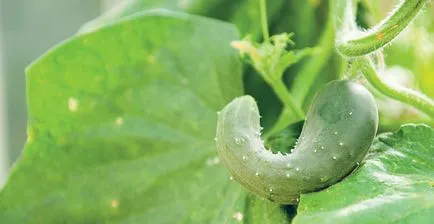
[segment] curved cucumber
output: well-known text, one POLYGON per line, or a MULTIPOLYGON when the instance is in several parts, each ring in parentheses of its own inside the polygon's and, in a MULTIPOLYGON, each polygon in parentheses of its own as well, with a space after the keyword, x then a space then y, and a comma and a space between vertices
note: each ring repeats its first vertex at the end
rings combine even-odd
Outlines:
POLYGON ((300 194, 314 191, 332 185, 351 172, 364 157, 372 142, 377 130, 378 122, 378 113, 375 101, 369 91, 362 86, 351 81, 332 81, 318 93, 311 106, 297 144, 291 154, 283 155, 279 153, 275 154, 266 150, 260 136, 260 116, 255 100, 250 96, 243 96, 235 99, 230 103, 219 113, 217 125, 217 150, 222 161, 235 179, 250 191, 268 199, 283 204, 289 204, 296 203, 300 194))

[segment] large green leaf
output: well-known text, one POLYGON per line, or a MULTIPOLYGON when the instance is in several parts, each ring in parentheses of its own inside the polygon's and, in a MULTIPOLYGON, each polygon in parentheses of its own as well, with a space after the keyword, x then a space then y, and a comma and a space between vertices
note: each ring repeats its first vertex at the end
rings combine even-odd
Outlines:
MULTIPOLYGON (((259 4, 258 0, 239 0, 235 1, 231 0, 125 0, 116 5, 111 9, 97 18, 87 23, 81 28, 79 33, 83 33, 95 30, 127 17, 143 11, 158 8, 180 11, 224 20, 235 24, 240 31, 242 37, 248 35, 255 39, 260 38, 260 29, 259 4)), ((263 126, 267 129, 274 123, 280 112, 281 108, 280 102, 274 94, 272 90, 256 72, 251 69, 245 69, 244 74, 244 81, 246 88, 246 93, 254 96, 258 102, 263 118, 261 122, 263 126)), ((271 1, 267 1, 267 12, 269 24, 272 24, 282 17, 280 11, 282 8, 284 1, 280 0, 275 0, 271 1)), ((284 29, 282 26, 279 32, 291 32, 286 25, 284 29)), ((287 17, 280 24, 289 22, 287 17)))
POLYGON ((397 133, 380 135, 372 147, 368 157, 359 169, 341 182, 323 191, 302 196, 297 215, 293 223, 427 223, 431 223, 434 219, 434 129, 424 125, 405 125, 397 133))
POLYGON ((121 19, 146 10, 155 9, 166 9, 170 10, 186 12, 200 15, 204 15, 217 14, 213 11, 219 11, 220 7, 225 7, 230 0, 124 0, 105 13, 99 17, 89 22, 83 26, 80 30, 80 32, 87 32, 95 30, 101 27, 115 22, 121 19))
MULTIPOLYGON (((141 14, 91 33, 74 37, 50 51, 27 69, 29 117, 28 138, 23 154, 17 163, 5 187, 0 193, 0 223, 228 223, 246 219, 247 193, 237 184, 232 182, 216 155, 214 139, 215 134, 216 112, 229 101, 243 93, 241 67, 235 50, 231 49, 229 42, 240 37, 232 25, 210 19, 170 12, 153 11, 141 14)), ((283 217, 284 213, 273 206, 269 207, 273 212, 270 217, 283 217)))
MULTIPOLYGON (((236 1, 228 0, 125 0, 116 5, 111 9, 99 17, 89 22, 82 27, 80 31, 85 32, 91 31, 112 23, 118 20, 142 11, 159 8, 178 11, 186 12, 194 14, 206 16, 232 22, 236 25, 241 32, 242 35, 250 35, 256 38, 260 36, 260 25, 259 4, 258 0, 240 0, 236 1)), ((284 0, 274 0, 272 1, 267 1, 267 8, 268 18, 271 24, 277 19, 280 14, 279 11, 282 7, 284 0)))

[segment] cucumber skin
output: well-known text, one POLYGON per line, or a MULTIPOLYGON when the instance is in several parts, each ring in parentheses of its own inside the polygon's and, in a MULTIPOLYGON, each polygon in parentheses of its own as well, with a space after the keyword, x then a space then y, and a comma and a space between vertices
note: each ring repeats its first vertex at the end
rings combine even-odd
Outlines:
POLYGON ((292 153, 287 155, 275 154, 266 150, 260 136, 260 117, 256 101, 250 96, 238 97, 228 104, 218 115, 216 135, 217 151, 223 163, 231 173, 232 177, 250 191, 258 195, 281 204, 292 204, 297 203, 300 194, 312 192, 332 185, 350 173, 365 156, 376 134, 378 123, 378 110, 374 98, 368 90, 361 85, 349 80, 331 81, 316 95, 308 112, 307 117, 297 144, 292 153))

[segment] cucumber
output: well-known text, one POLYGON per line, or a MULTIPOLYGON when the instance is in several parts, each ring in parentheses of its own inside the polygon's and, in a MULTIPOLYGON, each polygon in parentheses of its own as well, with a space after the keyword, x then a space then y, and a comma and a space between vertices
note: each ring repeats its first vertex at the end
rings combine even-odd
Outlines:
POLYGON ((378 111, 374 98, 366 88, 356 82, 347 80, 329 82, 316 96, 310 107, 297 144, 290 154, 273 153, 265 148, 260 136, 260 116, 256 102, 252 97, 247 95, 235 99, 227 105, 219 112, 217 124, 216 137, 217 150, 221 160, 231 174, 233 179, 237 181, 251 192, 275 202, 282 204, 294 204, 298 202, 299 194, 312 192, 329 186, 339 181, 351 172, 364 158, 376 134, 378 125, 378 111))

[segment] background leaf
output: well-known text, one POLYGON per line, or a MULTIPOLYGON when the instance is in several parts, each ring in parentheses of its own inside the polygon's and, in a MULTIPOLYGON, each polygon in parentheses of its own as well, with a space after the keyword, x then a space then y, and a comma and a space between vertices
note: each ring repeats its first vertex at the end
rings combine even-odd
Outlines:
MULTIPOLYGON (((260 20, 259 13, 259 2, 256 0, 240 0, 236 1, 226 0, 182 0, 178 1, 168 0, 126 0, 101 16, 83 26, 80 32, 87 32, 110 24, 118 20, 142 11, 157 8, 162 8, 206 16, 230 22, 237 26, 241 33, 241 37, 248 35, 255 40, 261 39, 261 32, 259 24, 260 20)), ((270 26, 271 34, 275 34, 283 32, 295 32, 296 47, 299 49, 306 47, 311 47, 318 42, 322 29, 317 28, 325 25, 328 9, 327 2, 297 0, 288 2, 280 0, 275 0, 271 1, 266 1, 267 5, 267 13, 270 26), (297 21, 304 21, 302 24, 297 21)), ((260 76, 254 69, 247 65, 243 68, 245 89, 246 93, 253 96, 257 101, 262 117, 261 124, 266 130, 274 124, 281 111, 282 105, 270 87, 260 76)), ((313 94, 326 83, 338 76, 339 68, 336 68, 340 63, 333 59, 326 59, 331 61, 332 66, 328 66, 323 70, 312 88, 310 97, 303 105, 307 108, 313 94)), ((300 65, 304 63, 306 67, 310 67, 307 60, 290 68, 285 78, 289 87, 301 69, 300 65)), ((311 59, 315 61, 322 55, 313 55, 311 59)), ((307 73, 312 69, 307 68, 307 73)), ((302 82, 298 87, 303 86, 302 82)))
POLYGON ((298 210, 298 215, 294 218, 294 223, 430 223, 434 218, 434 129, 424 125, 405 125, 397 132, 393 134, 384 134, 379 136, 371 148, 367 158, 359 169, 341 182, 325 190, 315 193, 303 195, 298 210))
MULTIPOLYGON (((0 193, 0 221, 7 223, 225 223, 243 221, 237 215, 246 211, 246 193, 240 186, 229 181, 229 177, 216 155, 214 139, 215 134, 216 112, 234 97, 242 94, 241 67, 235 50, 231 49, 229 42, 240 37, 232 25, 213 20, 178 13, 153 11, 135 16, 92 33, 78 36, 53 49, 28 68, 27 72, 29 113, 28 140, 23 154, 16 165, 5 187, 0 193)), ((280 210, 269 216, 284 217, 280 210)))
POLYGON ((176 1, 172 0, 125 0, 120 3, 99 17, 85 24, 80 30, 80 32, 87 32, 92 31, 115 22, 126 17, 151 9, 165 9, 184 12, 201 15, 208 15, 206 16, 214 15, 213 17, 221 18, 228 17, 225 13, 221 14, 221 9, 225 9, 226 12, 231 12, 227 7, 231 5, 229 0, 180 0, 176 1))

